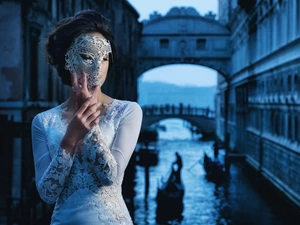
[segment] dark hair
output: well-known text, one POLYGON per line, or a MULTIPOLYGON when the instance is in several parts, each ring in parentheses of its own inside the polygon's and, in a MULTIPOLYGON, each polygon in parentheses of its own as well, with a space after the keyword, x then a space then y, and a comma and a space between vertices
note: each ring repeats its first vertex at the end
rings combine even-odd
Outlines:
POLYGON ((64 85, 65 84, 71 86, 71 79, 70 72, 65 69, 65 54, 75 38, 84 33, 96 32, 100 33, 111 43, 112 53, 110 53, 109 62, 109 72, 112 65, 113 57, 115 57, 115 50, 114 37, 108 25, 109 20, 95 10, 84 10, 79 12, 73 17, 63 19, 60 21, 58 23, 54 29, 50 34, 46 42, 46 58, 49 64, 55 67, 64 85))

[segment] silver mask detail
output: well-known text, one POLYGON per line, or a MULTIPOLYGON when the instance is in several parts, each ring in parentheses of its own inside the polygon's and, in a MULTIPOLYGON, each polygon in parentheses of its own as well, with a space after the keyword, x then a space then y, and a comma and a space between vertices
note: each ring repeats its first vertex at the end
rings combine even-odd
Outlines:
POLYGON ((65 60, 66 62, 65 66, 71 73, 75 74, 80 77, 81 77, 84 71, 87 75, 88 81, 88 89, 91 90, 97 85, 102 82, 101 77, 101 63, 105 55, 112 52, 110 44, 108 40, 101 38, 97 36, 90 36, 86 34, 82 34, 73 40, 75 41, 72 43, 65 56, 65 60))

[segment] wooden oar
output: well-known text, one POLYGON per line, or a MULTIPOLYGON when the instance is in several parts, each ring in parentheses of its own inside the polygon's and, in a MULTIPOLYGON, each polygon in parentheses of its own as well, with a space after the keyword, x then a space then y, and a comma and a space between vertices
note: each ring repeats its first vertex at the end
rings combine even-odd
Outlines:
POLYGON ((191 166, 186 170, 190 170, 197 165, 200 161, 200 159, 198 160, 191 166))

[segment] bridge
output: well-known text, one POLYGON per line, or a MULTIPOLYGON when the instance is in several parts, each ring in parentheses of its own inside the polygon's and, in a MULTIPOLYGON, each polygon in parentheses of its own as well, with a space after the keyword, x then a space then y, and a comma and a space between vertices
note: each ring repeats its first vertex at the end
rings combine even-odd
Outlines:
POLYGON ((143 28, 137 53, 138 57, 137 74, 139 76, 143 73, 151 69, 161 66, 175 64, 190 64, 204 66, 211 68, 219 72, 226 79, 229 74, 229 64, 231 56, 230 47, 230 31, 225 25, 216 20, 213 15, 201 16, 194 8, 188 7, 173 7, 164 17, 157 14, 152 14, 149 20, 143 22, 143 28))
POLYGON ((156 123, 162 120, 172 118, 178 118, 187 121, 194 127, 196 127, 196 131, 204 136, 210 136, 215 134, 215 112, 209 108, 191 107, 190 105, 184 106, 181 104, 178 106, 167 104, 158 106, 159 105, 142 106, 143 112, 143 118, 142 127, 146 127, 156 123))

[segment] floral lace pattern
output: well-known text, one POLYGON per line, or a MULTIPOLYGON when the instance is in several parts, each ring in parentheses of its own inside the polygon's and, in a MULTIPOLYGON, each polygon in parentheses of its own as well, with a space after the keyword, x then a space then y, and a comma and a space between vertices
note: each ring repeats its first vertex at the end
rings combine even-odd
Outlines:
POLYGON ((135 103, 127 101, 114 100, 108 107, 106 115, 101 117, 99 125, 90 130, 78 146, 74 155, 70 156, 59 146, 67 126, 61 118, 62 110, 59 106, 37 115, 33 122, 33 145, 36 169, 36 173, 39 173, 41 166, 47 163, 48 165, 41 175, 37 174, 37 187, 40 195, 44 201, 51 203, 56 203, 52 218, 52 224, 69 224, 61 221, 66 221, 76 218, 77 223, 70 222, 70 224, 94 224, 97 220, 97 224, 133 224, 122 196, 121 190, 121 186, 127 161, 134 149, 141 124, 141 108, 135 103), (124 142, 122 137, 128 132, 124 129, 131 129, 135 130, 132 140, 128 140, 129 144, 124 142), (92 215, 87 218, 77 218, 72 210, 79 210, 92 215), (124 146, 125 158, 118 155, 119 146, 124 146), (47 151, 39 152, 42 147, 42 142, 46 145, 47 151))
POLYGON ((43 199, 47 202, 53 202, 53 199, 57 198, 58 194, 61 192, 64 187, 63 184, 65 183, 71 169, 73 162, 73 158, 68 154, 61 148, 59 148, 43 178, 42 179, 37 185, 37 188, 39 192, 43 197, 43 199))

